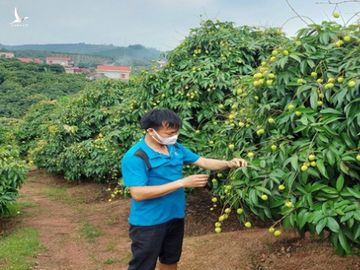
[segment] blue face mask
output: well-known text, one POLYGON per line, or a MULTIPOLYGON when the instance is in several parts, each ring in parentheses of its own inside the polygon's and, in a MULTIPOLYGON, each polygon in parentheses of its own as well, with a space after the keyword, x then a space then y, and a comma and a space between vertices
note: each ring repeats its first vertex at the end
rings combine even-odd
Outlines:
POLYGON ((163 137, 160 135, 154 130, 153 130, 156 136, 150 135, 155 140, 159 143, 163 145, 172 145, 176 143, 177 142, 178 134, 174 135, 170 137, 163 137))

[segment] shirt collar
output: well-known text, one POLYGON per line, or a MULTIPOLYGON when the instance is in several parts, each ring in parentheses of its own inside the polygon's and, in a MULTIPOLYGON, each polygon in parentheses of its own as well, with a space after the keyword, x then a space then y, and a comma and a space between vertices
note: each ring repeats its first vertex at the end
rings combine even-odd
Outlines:
MULTIPOLYGON (((159 157, 166 157, 166 155, 158 152, 151 148, 145 141, 145 137, 144 136, 141 140, 141 142, 143 149, 146 153, 148 155, 149 159, 151 159, 159 157)), ((171 156, 173 149, 173 148, 170 144, 168 147, 167 145, 170 156, 171 156)))

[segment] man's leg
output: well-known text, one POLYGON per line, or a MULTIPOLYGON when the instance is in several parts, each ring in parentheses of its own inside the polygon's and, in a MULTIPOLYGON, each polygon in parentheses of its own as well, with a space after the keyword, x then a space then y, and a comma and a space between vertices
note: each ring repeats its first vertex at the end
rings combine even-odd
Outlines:
POLYGON ((159 262, 159 270, 177 270, 177 263, 173 264, 163 264, 159 262))
POLYGON ((175 219, 170 221, 167 227, 167 232, 162 245, 161 250, 159 257, 159 270, 177 270, 177 264, 180 259, 182 250, 182 246, 184 233, 184 219, 175 219))
POLYGON ((131 226, 129 231, 132 242, 131 246, 132 254, 132 258, 129 264, 128 270, 155 270, 156 264, 160 251, 162 242, 166 233, 166 226, 162 225, 156 225, 154 226, 131 226))

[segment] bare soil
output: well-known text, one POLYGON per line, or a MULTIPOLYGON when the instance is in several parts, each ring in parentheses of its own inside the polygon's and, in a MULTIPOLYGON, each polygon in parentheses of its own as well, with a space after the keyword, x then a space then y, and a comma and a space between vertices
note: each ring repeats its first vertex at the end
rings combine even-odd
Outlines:
MULTIPOLYGON (((61 177, 51 175, 42 170, 35 169, 28 174, 27 181, 21 189, 20 202, 33 207, 25 207, 20 215, 10 220, 0 220, 0 228, 8 231, 18 227, 32 227, 38 229, 44 249, 36 258, 35 270, 74 270, 127 269, 127 264, 131 257, 127 218, 129 210, 129 199, 120 198, 109 202, 110 194, 106 190, 108 186, 92 183, 72 184, 67 182, 61 177), (83 231, 84 227, 89 224, 98 231, 97 235, 91 238, 87 238, 83 231)), ((278 238, 274 238, 260 222, 254 222, 256 228, 250 229, 244 229, 234 216, 225 222, 222 234, 213 234, 213 223, 217 220, 220 209, 210 212, 210 196, 206 190, 198 190, 188 195, 188 203, 183 254, 179 267, 180 270, 230 270, 253 269, 262 270, 269 269, 286 270, 291 269, 332 270, 345 270, 360 269, 360 257, 356 256, 345 257, 337 257, 328 242, 322 242, 309 236, 300 240, 294 232, 285 232, 278 238)))

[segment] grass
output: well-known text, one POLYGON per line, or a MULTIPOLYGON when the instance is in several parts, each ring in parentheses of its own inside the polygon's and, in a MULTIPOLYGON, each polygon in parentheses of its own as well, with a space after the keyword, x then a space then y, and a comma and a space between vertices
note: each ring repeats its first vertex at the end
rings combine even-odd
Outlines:
POLYGON ((24 228, 11 232, 10 234, 1 236, 0 239, 0 269, 5 270, 27 270, 31 269, 34 264, 33 258, 39 253, 42 247, 41 246, 39 238, 38 231, 34 229, 30 228, 24 228))
POLYGON ((118 217, 116 216, 111 216, 113 217, 108 217, 106 220, 106 225, 114 225, 118 223, 119 221, 118 222, 118 217))
POLYGON ((48 196, 49 199, 56 201, 67 201, 69 196, 68 195, 65 188, 61 187, 58 187, 54 186, 52 187, 47 187, 43 189, 44 193, 48 196))
POLYGON ((94 242, 96 238, 97 238, 103 234, 103 233, 100 228, 97 227, 89 223, 85 223, 82 227, 81 230, 81 234, 84 238, 90 242, 94 242))
POLYGON ((132 258, 132 254, 130 251, 129 253, 125 255, 125 256, 120 259, 120 262, 126 264, 128 264, 132 258))
POLYGON ((3 218, 11 218, 23 213, 22 211, 23 209, 37 207, 38 205, 34 203, 28 202, 21 202, 17 201, 8 205, 8 208, 9 212, 3 215, 3 218))
POLYGON ((42 192, 51 200, 55 201, 59 201, 67 204, 71 206, 73 206, 85 202, 80 198, 69 194, 66 187, 52 186, 50 187, 43 188, 42 192))
POLYGON ((106 251, 110 252, 113 251, 114 251, 115 247, 115 243, 112 241, 111 241, 107 243, 106 247, 106 251))
POLYGON ((105 260, 104 263, 105 264, 109 265, 119 262, 119 260, 117 259, 111 258, 109 258, 105 260))

